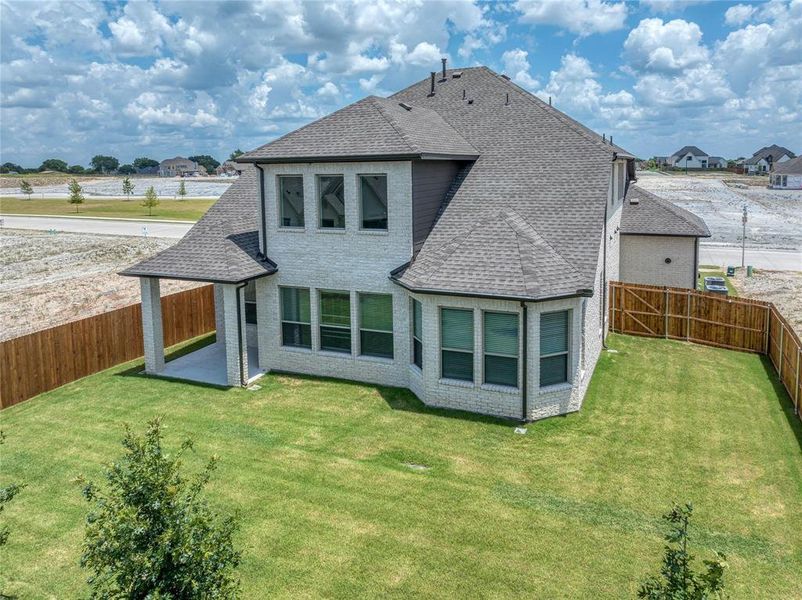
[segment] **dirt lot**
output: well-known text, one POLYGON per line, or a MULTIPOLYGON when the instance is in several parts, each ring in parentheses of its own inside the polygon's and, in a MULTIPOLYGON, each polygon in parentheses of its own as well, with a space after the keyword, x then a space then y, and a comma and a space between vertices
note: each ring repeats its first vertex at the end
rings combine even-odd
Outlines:
MULTIPOLYGON (((117 308, 140 301, 138 279, 117 276, 118 271, 175 243, 174 239, 92 235, 67 233, 50 234, 43 232, 12 230, 1 230, 0 235, 0 339, 6 339, 117 308)), ((170 293, 195 286, 191 282, 163 281, 162 294, 170 293)))
MULTIPOLYGON (((148 187, 153 186, 158 196, 165 198, 176 197, 181 182, 184 181, 188 198, 218 198, 236 178, 215 178, 211 177, 191 178, 172 178, 131 176, 131 181, 134 185, 133 197, 143 196, 148 187)), ((68 185, 73 176, 55 175, 40 176, 22 177, 0 176, 0 196, 9 196, 27 198, 19 189, 20 181, 25 178, 33 187, 32 198, 65 198, 69 196, 68 185)), ((86 177, 76 176, 86 197, 123 197, 122 186, 123 176, 103 177, 86 177)))
POLYGON ((802 249, 802 191, 784 190, 772 190, 756 185, 749 185, 761 178, 740 178, 729 173, 717 176, 681 175, 661 175, 648 172, 638 172, 638 184, 650 191, 668 199, 702 217, 710 229, 712 237, 707 241, 740 245, 742 232, 741 216, 744 204, 748 206, 747 244, 751 247, 802 249))
POLYGON ((753 277, 747 278, 743 269, 737 269, 735 277, 731 279, 736 288, 739 295, 773 302, 795 330, 800 337, 802 337, 802 272, 758 270, 754 272, 753 277))

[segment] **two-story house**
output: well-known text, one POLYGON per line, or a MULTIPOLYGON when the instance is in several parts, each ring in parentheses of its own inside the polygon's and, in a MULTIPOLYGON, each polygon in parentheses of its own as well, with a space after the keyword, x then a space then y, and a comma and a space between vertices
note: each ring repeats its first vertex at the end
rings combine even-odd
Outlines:
POLYGON ((692 169, 708 169, 710 156, 696 146, 685 146, 673 154, 668 159, 668 165, 675 168, 692 169))
MULTIPOLYGON (((624 197, 634 178, 634 157, 486 67, 435 73, 389 98, 368 97, 237 158, 243 174, 178 244, 122 272, 141 279, 146 372, 154 374, 241 386, 267 370, 344 378, 410 389, 426 404, 527 420, 578 410, 603 345, 607 311, 607 281, 619 278, 619 240, 624 197), (215 284, 217 343, 165 364, 158 288, 161 277, 205 281, 215 284)), ((675 234, 669 223, 662 234, 675 234)))
POLYGON ((764 147, 755 152, 752 156, 744 162, 744 167, 747 174, 760 174, 772 172, 775 166, 792 159, 796 157, 794 153, 786 148, 775 144, 773 145, 764 147))

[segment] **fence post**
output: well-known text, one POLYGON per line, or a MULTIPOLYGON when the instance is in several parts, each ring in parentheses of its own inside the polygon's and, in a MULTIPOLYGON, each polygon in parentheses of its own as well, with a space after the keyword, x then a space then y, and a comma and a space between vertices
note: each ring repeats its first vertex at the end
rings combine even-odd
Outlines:
POLYGON ((802 355, 802 348, 797 348, 796 375, 796 384, 794 393, 795 399, 795 412, 799 417, 799 404, 800 400, 799 396, 800 384, 800 358, 802 355))
POLYGON ((610 310, 611 314, 610 316, 611 330, 616 333, 615 320, 616 298, 616 287, 611 281, 610 285, 612 293, 611 303, 610 310))
POLYGON ((770 334, 771 314, 770 306, 766 306, 765 330, 764 335, 764 354, 770 355, 769 338, 770 334))
POLYGON ((667 340, 668 337, 669 317, 669 309, 668 311, 669 303, 669 291, 667 287, 665 290, 664 311, 665 315, 664 320, 664 336, 667 340))
POLYGON ((687 304, 686 333, 686 341, 690 341, 691 316, 691 307, 692 295, 689 290, 687 297, 687 304))
POLYGON ((780 329, 779 348, 778 363, 777 367, 779 379, 782 383, 782 371, 784 359, 784 323, 780 320, 781 331, 780 329))

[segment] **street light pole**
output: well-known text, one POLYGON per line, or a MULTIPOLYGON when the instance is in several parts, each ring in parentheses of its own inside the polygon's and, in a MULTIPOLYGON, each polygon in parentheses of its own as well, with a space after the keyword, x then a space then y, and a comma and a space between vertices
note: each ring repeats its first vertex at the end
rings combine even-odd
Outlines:
POLYGON ((745 250, 746 228, 747 220, 748 216, 747 211, 747 206, 746 203, 743 207, 742 224, 742 261, 741 267, 744 268, 745 266, 745 250))

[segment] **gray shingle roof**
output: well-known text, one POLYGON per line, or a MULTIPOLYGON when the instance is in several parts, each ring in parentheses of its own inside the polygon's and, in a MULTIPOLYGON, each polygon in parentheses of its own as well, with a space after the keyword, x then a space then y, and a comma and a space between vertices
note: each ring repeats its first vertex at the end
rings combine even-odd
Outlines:
POLYGON ((436 83, 436 95, 429 97, 429 81, 421 81, 390 98, 435 110, 481 154, 457 188, 452 191, 431 232, 411 264, 393 275, 397 282, 411 289, 535 299, 570 295, 593 288, 600 247, 613 155, 627 153, 486 67, 463 69, 461 76, 436 83))
POLYGON ((694 156, 709 156, 703 151, 695 146, 685 146, 673 154, 669 158, 682 157, 690 153, 694 156))
POLYGON ((710 233, 704 221, 694 214, 677 206, 669 201, 647 191, 636 185, 630 185, 624 201, 620 226, 620 234, 641 235, 658 235, 704 237, 710 237, 710 233))
POLYGON ((798 157, 784 162, 778 163, 774 166, 773 173, 778 174, 802 174, 802 157, 798 157))
POLYGON ((795 154, 786 148, 776 145, 767 146, 762 148, 753 154, 753 156, 746 160, 744 164, 757 164, 762 159, 768 160, 769 157, 771 157, 772 162, 776 162, 785 155, 789 156, 790 158, 794 158, 795 154))
POLYGON ((259 258, 258 225, 258 180, 256 169, 251 166, 243 166, 243 173, 198 222, 177 244, 119 273, 128 276, 149 276, 180 279, 234 283, 274 273, 277 269, 274 263, 259 258))
POLYGON ((238 157, 237 162, 266 162, 304 160, 325 160, 352 159, 356 157, 391 157, 410 158, 430 155, 475 158, 478 152, 435 111, 416 106, 408 110, 400 106, 398 102, 370 96, 305 126, 255 150, 238 157))

